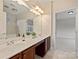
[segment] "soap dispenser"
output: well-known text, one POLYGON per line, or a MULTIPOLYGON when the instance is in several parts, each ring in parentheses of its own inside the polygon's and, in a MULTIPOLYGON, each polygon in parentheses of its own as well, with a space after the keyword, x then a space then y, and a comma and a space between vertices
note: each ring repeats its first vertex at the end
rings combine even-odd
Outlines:
POLYGON ((24 33, 22 37, 25 37, 24 33))
POLYGON ((22 37, 23 37, 22 41, 25 41, 25 35, 23 33, 22 37))

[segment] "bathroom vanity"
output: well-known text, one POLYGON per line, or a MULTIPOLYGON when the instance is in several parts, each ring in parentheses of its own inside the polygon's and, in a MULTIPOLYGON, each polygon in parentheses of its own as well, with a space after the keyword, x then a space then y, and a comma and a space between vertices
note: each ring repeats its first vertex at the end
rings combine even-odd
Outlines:
POLYGON ((24 50, 24 51, 21 52, 10 58, 8 59, 34 59, 35 51, 35 47, 33 46, 29 48, 24 50))
POLYGON ((50 36, 46 35, 47 36, 40 36, 34 39, 25 38, 25 41, 23 41, 24 39, 18 43, 12 45, 8 45, 7 47, 0 49, 0 59, 35 59, 35 55, 39 55, 40 57, 44 57, 47 52, 50 48, 50 36))
POLYGON ((8 59, 35 59, 35 54, 40 55, 38 56, 44 57, 44 56, 50 48, 50 37, 48 37, 46 38, 32 46, 28 48, 27 48, 21 52, 15 55, 8 59))

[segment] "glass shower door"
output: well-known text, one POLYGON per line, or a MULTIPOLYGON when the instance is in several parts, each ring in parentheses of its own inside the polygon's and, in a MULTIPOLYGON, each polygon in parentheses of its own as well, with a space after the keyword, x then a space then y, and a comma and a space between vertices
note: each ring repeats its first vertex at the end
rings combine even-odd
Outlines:
POLYGON ((67 51, 71 52, 75 51, 76 47, 75 49, 75 43, 76 39, 75 35, 76 37, 75 28, 75 22, 76 24, 75 20, 76 22, 76 17, 75 10, 72 10, 70 11, 73 11, 73 14, 70 14, 68 13, 70 10, 67 11, 64 11, 56 14, 56 29, 55 38, 56 36, 55 41, 55 45, 56 49, 55 47, 56 50, 67 51))

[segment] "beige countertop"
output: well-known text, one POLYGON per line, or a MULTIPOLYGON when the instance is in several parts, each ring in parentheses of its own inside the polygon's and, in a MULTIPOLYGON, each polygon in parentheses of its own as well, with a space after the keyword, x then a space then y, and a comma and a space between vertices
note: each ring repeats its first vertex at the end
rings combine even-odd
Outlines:
POLYGON ((0 46, 0 59, 8 59, 13 56, 17 54, 18 53, 19 53, 24 50, 30 47, 43 40, 47 37, 51 35, 41 35, 43 36, 38 36, 38 37, 34 39, 25 37, 26 38, 21 38, 26 40, 24 42, 21 40, 17 43, 15 44, 5 46, 7 47, 1 48, 0 46))

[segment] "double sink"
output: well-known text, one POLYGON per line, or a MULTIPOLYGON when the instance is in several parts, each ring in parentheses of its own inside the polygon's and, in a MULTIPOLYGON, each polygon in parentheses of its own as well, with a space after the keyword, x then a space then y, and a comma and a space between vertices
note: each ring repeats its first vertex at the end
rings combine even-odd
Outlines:
POLYGON ((18 37, 14 37, 16 38, 10 38, 1 40, 0 43, 0 49, 7 48, 5 47, 13 46, 17 44, 21 45, 20 44, 22 45, 22 44, 26 43, 26 40, 27 42, 31 40, 28 40, 30 38, 25 39, 27 38, 18 37))
POLYGON ((7 47, 19 45, 20 46, 25 45, 23 44, 30 45, 36 42, 37 40, 38 42, 37 38, 35 39, 30 38, 32 37, 27 38, 29 37, 13 37, 15 38, 10 38, 1 40, 0 46, 0 50, 6 48, 7 47))

